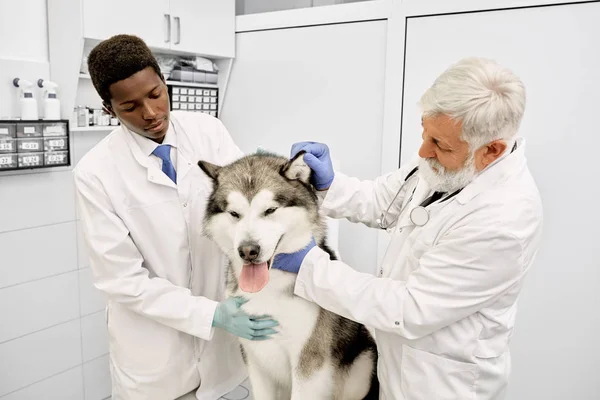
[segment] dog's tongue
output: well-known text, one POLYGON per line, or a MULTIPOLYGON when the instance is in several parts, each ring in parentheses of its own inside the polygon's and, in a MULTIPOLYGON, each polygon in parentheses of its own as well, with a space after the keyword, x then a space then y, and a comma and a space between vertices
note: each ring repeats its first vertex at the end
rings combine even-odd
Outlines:
POLYGON ((266 262, 259 264, 247 264, 243 265, 242 270, 240 277, 239 286, 244 292, 255 293, 259 291, 267 285, 269 279, 268 266, 266 262))

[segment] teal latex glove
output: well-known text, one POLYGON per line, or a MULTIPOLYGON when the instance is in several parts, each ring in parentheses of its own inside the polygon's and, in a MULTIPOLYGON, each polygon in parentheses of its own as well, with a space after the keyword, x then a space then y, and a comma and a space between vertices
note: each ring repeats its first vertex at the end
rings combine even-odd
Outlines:
POLYGON ((237 336, 250 340, 264 340, 269 339, 272 334, 277 333, 274 329, 269 329, 278 325, 277 321, 270 319, 266 316, 255 317, 247 314, 239 307, 249 300, 240 297, 231 297, 218 304, 213 319, 212 325, 225 330, 237 336))

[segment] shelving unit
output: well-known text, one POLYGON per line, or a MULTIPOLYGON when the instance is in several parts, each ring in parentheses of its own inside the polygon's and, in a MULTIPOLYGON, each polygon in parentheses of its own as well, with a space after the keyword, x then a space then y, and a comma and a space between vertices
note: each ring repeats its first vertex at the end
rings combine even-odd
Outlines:
POLYGON ((71 132, 110 132, 115 129, 119 127, 121 125, 116 125, 118 126, 98 126, 82 127, 78 127, 76 126, 71 128, 71 132))
MULTIPOLYGON (((166 81, 170 87, 184 86, 198 88, 219 89, 218 109, 221 110, 235 52, 235 0, 219 0, 218 4, 181 0, 131 0, 125 3, 115 0, 109 0, 100 3, 90 0, 48 0, 48 17, 50 76, 51 80, 57 82, 61 90, 61 117, 70 119, 76 105, 80 104, 96 108, 101 108, 101 102, 91 82, 90 76, 81 72, 81 67, 85 54, 101 41, 120 33, 132 34, 141 37, 156 55, 169 55, 191 57, 199 56, 209 59, 218 66, 217 83, 206 83, 166 81), (117 17, 111 13, 111 5, 125 7, 117 17), (100 22, 112 19, 110 24, 100 22)), ((93 131, 115 129, 111 127, 74 127, 73 132, 93 131)))

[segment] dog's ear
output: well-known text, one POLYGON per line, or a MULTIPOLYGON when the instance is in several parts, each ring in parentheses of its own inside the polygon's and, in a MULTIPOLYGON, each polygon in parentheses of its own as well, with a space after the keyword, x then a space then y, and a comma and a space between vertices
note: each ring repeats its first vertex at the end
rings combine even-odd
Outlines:
POLYGON ((296 156, 285 164, 281 171, 283 176, 290 180, 298 180, 308 185, 310 179, 311 173, 311 169, 305 162, 303 157, 306 151, 300 151, 296 156))
POLYGON ((222 167, 216 165, 206 161, 201 160, 199 161, 198 162, 198 166, 202 169, 205 174, 211 178, 211 179, 216 180, 222 167))

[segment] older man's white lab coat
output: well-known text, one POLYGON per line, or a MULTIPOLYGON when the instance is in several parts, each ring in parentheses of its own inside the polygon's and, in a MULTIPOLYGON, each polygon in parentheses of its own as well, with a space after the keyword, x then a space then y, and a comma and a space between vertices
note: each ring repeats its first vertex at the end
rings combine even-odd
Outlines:
MULTIPOLYGON (((431 193, 423 179, 418 180, 413 199, 390 232, 390 243, 377 276, 358 272, 339 261, 330 261, 326 253, 317 248, 311 250, 302 264, 295 289, 297 295, 316 302, 327 309, 367 325, 375 330, 379 356, 378 375, 381 382, 381 398, 387 400, 496 400, 504 398, 510 371, 509 343, 514 327, 518 295, 540 244, 542 223, 542 207, 538 190, 526 164, 524 141, 518 140, 516 150, 488 168, 457 195, 446 201, 429 205, 430 221, 420 228, 410 223, 409 212, 431 193)), ((321 205, 330 217, 347 219, 374 227, 407 175, 417 164, 412 162, 395 172, 370 182, 363 182, 338 174, 321 205)), ((411 181, 401 192, 387 219, 394 220, 408 201, 415 185, 411 181)))
POLYGON ((176 161, 177 185, 161 171, 161 161, 151 154, 155 144, 120 126, 85 155, 74 170, 78 206, 95 286, 108 296, 107 319, 112 379, 113 400, 169 400, 184 395, 200 385, 196 398, 213 400, 235 388, 247 375, 236 338, 224 331, 212 327, 213 315, 218 302, 224 299, 224 285, 226 258, 216 245, 202 234, 202 222, 206 200, 213 185, 197 165, 199 159, 222 165, 241 157, 242 153, 219 120, 205 114, 171 112, 171 125, 165 141, 173 145, 172 157, 176 161))

